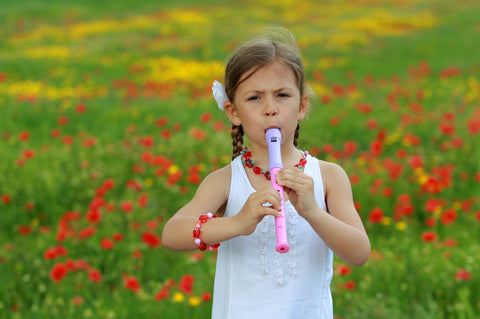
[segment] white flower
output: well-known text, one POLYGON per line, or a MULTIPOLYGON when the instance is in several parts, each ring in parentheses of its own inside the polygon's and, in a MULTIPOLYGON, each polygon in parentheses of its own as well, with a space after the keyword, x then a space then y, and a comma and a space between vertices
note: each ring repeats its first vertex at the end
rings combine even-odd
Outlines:
POLYGON ((224 103, 228 101, 230 101, 229 100, 224 87, 220 82, 216 81, 214 81, 212 86, 212 90, 213 96, 217 103, 220 110, 224 111, 224 103))

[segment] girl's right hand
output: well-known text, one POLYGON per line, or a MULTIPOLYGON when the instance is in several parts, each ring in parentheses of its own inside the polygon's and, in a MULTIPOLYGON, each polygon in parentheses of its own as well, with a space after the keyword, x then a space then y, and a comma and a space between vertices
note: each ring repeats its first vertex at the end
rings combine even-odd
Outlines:
POLYGON ((270 215, 277 217, 281 216, 280 212, 281 208, 281 197, 279 193, 271 187, 267 187, 251 194, 242 208, 239 213, 235 216, 238 220, 242 235, 247 236, 251 234, 255 231, 257 225, 262 221, 265 216, 270 215))

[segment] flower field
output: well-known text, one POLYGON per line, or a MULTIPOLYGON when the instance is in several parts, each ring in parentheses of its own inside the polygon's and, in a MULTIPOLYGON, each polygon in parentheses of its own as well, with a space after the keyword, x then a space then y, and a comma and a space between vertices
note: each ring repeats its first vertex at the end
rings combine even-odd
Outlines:
POLYGON ((309 85, 316 93, 308 119, 301 124, 299 147, 318 157, 342 165, 350 176, 357 208, 369 232, 373 253, 365 266, 356 269, 335 258, 332 288, 336 318, 480 318, 480 27, 480 5, 479 1, 413 0, 292 1, 288 0, 230 1, 84 1, 73 4, 62 1, 5 1, 0 11, 0 266, 0 318, 210 318, 215 267, 215 252, 172 252, 161 245, 161 232, 165 221, 192 197, 200 181, 211 171, 231 161, 230 125, 226 117, 215 105, 210 88, 213 80, 223 80, 224 61, 233 48, 269 24, 283 25, 296 35, 303 55, 309 85))

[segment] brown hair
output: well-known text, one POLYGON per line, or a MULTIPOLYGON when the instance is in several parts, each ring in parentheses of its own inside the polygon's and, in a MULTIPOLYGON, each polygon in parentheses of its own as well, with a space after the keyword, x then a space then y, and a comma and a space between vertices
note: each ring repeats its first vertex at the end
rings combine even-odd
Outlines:
MULTIPOLYGON (((231 56, 226 66, 224 83, 226 92, 229 100, 233 102, 236 90, 239 85, 255 73, 259 69, 275 61, 280 61, 291 68, 295 76, 301 97, 306 91, 304 67, 300 55, 294 36, 288 30, 281 28, 276 28, 265 37, 252 40, 250 40, 235 50, 231 56), (253 71, 240 81, 241 76, 253 67, 253 71)), ((232 125, 233 153, 233 158, 239 155, 243 147, 243 126, 232 125)), ((297 146, 297 141, 299 133, 299 123, 295 132, 294 145, 297 146)))

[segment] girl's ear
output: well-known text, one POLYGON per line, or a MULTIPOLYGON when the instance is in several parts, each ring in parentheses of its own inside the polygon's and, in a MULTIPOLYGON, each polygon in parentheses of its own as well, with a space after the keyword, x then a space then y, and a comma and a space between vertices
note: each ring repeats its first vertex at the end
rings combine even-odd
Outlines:
POLYGON ((231 101, 226 101, 224 104, 224 109, 226 114, 232 123, 233 124, 237 126, 241 125, 241 121, 239 117, 237 109, 231 101))
POLYGON ((305 94, 301 97, 299 109, 298 120, 303 120, 308 110, 309 106, 309 98, 307 94, 305 94))

